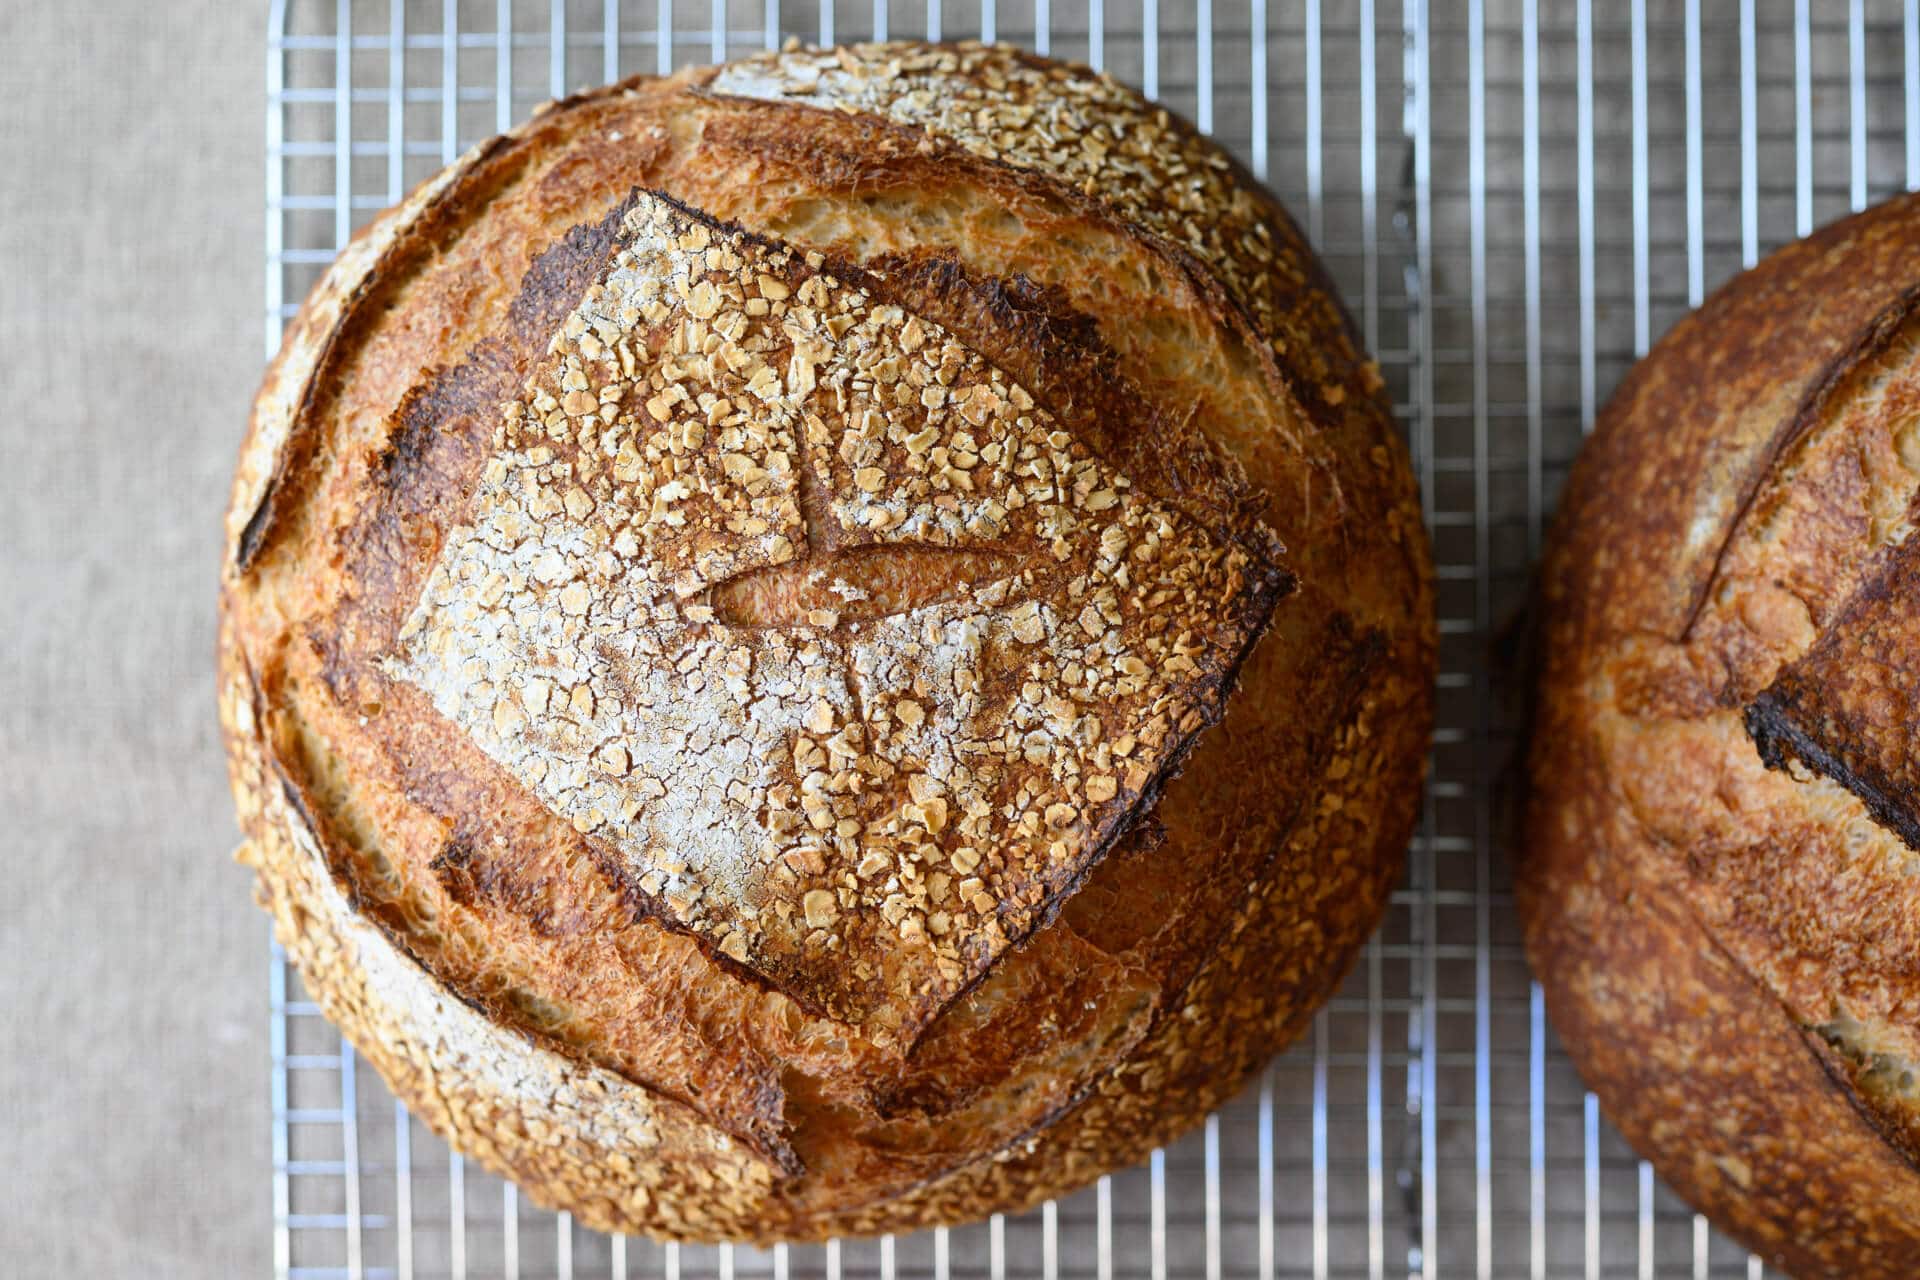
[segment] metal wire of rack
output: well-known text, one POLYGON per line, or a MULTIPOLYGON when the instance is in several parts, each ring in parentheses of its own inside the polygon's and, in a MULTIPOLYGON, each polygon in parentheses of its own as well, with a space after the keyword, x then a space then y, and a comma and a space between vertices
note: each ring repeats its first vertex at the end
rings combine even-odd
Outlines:
POLYGON ((1559 483, 1598 406, 1635 355, 1714 285, 1773 246, 1920 180, 1920 0, 1628 0, 1458 0, 1007 0, 273 0, 268 44, 266 347, 351 230, 470 146, 559 92, 635 73, 719 60, 795 37, 820 43, 889 36, 1001 39, 1106 68, 1187 115, 1242 156, 1302 218, 1362 324, 1411 438, 1438 560, 1442 647, 1440 717, 1424 816, 1385 926, 1308 1036, 1191 1138, 1034 1214, 918 1236, 769 1250, 679 1247, 602 1237, 525 1203, 514 1188, 447 1152, 321 1018, 276 946, 270 963, 273 1257, 280 1278, 859 1276, 1444 1277, 1763 1276, 1765 1269, 1690 1213, 1614 1135, 1556 1047, 1519 952, 1500 829, 1515 724, 1489 659, 1492 636, 1518 605, 1559 483))

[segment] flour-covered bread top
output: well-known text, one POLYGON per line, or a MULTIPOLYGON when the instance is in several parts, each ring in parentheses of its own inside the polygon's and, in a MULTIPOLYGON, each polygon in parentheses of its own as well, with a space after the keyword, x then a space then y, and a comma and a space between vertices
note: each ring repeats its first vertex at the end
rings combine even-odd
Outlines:
POLYGON ((335 690, 378 701, 403 682, 577 834, 637 907, 677 926, 801 1004, 901 1046, 1039 923, 1153 798, 1196 734, 1217 719, 1233 675, 1286 583, 1272 535, 1209 497, 1234 482, 1220 473, 1184 489, 1149 470, 1138 487, 954 334, 891 301, 885 280, 716 223, 655 193, 637 193, 613 213, 608 260, 520 385, 498 400, 488 450, 444 441, 444 424, 407 405, 424 439, 397 441, 344 563, 351 580, 329 649, 335 690), (430 567, 389 545, 428 473, 445 466, 468 499, 415 517, 408 546, 439 534, 430 567))
POLYGON ((784 54, 583 94, 482 147, 361 235, 314 292, 264 386, 236 482, 223 601, 223 703, 251 864, 316 995, 412 1103, 457 1143, 595 1223, 686 1238, 770 1238, 958 1219, 1068 1186, 1190 1122, 1308 1016, 1373 922, 1407 832, 1427 733, 1432 642, 1426 552, 1408 470, 1368 363, 1290 221, 1214 146, 1105 78, 1000 49, 895 45, 784 54), (505 1086, 514 1037, 567 1100, 505 1086), (580 1115, 594 1088, 619 1107, 621 1140, 580 1115))

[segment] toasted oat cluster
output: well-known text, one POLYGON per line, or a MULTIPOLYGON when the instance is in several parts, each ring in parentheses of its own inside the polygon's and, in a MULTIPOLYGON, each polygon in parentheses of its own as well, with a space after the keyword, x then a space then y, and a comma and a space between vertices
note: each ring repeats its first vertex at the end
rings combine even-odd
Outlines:
POLYGON ((711 92, 805 103, 844 112, 870 112, 973 153, 1055 176, 1084 195, 1122 205, 1141 225, 1219 267, 1223 284, 1251 310, 1258 325, 1279 339, 1304 272, 1299 262, 1280 248, 1262 202, 1226 153, 1193 130, 1174 123, 1164 110, 1139 114, 1135 92, 1108 77, 1063 77, 1057 64, 1007 57, 1004 50, 988 48, 925 48, 882 44, 764 54, 727 64, 709 84, 711 92))
POLYGON ((1210 142, 1103 76, 1002 49, 886 45, 779 55, 581 94, 477 149, 351 243, 303 308, 261 392, 235 480, 222 594, 222 710, 248 865, 309 990, 410 1105, 453 1144, 589 1226, 683 1240, 774 1240, 895 1231, 1021 1208, 1132 1160, 1196 1122, 1307 1023, 1380 915, 1411 827, 1431 719, 1431 572, 1412 478, 1373 368, 1287 216, 1210 142))

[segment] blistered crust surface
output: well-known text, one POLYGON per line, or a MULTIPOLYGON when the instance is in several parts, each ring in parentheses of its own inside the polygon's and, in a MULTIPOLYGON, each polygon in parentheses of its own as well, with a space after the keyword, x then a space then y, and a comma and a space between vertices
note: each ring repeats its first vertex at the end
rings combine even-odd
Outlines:
POLYGON ((1558 1028, 1612 1115, 1686 1195, 1798 1274, 1908 1275, 1920 1264, 1920 1175, 1911 1163, 1917 1099, 1900 1082, 1920 1059, 1920 917, 1913 895, 1906 671, 1912 627, 1911 508, 1920 480, 1920 376, 1910 284, 1920 273, 1919 207, 1904 197, 1784 250, 1728 285, 1632 372, 1575 470, 1543 573, 1540 692, 1530 748, 1533 792, 1519 889, 1530 949, 1558 1028), (1674 1076, 1654 1087, 1634 1058, 1668 1063, 1674 1076))
MULTIPOLYGON (((235 508, 266 511, 229 570, 222 705, 244 827, 244 855, 317 997, 420 1113, 497 1171, 588 1224, 682 1239, 810 1238, 898 1230, 1020 1207, 1138 1157, 1195 1122, 1297 1032, 1378 919, 1411 818, 1430 723, 1431 572, 1408 471, 1376 378, 1285 214, 1180 123, 1086 72, 1045 68, 1009 51, 906 46, 847 56, 898 60, 915 83, 967 95, 1012 77, 1039 110, 1084 93, 1072 126, 1100 140, 1167 134, 1147 165, 1166 190, 1120 171, 1063 164, 1040 118, 973 137, 963 119, 904 123, 890 108, 745 98, 715 90, 705 74, 631 83, 557 105, 379 224, 382 249, 328 280, 270 384, 235 508), (622 530, 588 531, 639 484, 638 467, 661 467, 647 501, 647 562, 667 569, 626 597, 672 608, 638 630, 825 642, 987 611, 1024 669, 984 666, 999 703, 998 788, 982 823, 1023 854, 961 841, 968 809, 899 764, 953 710, 915 687, 926 631, 882 654, 900 678, 881 688, 853 646, 847 697, 810 699, 793 747, 801 827, 710 920, 645 885, 688 874, 527 778, 539 767, 521 745, 602 728, 627 735, 630 689, 506 685, 484 670, 505 652, 571 667, 564 592, 581 575, 613 575, 622 530), (353 997, 351 974, 298 941, 325 915, 320 885, 291 831, 294 793, 314 844, 359 920, 481 1020, 674 1119, 640 1160, 572 1138, 584 1121, 566 1107, 442 1054, 431 1001, 391 1017, 353 997), (864 437, 856 406, 823 389, 850 361, 801 349, 784 318, 767 362, 787 390, 811 377, 809 414, 748 413, 794 438, 724 447, 722 300, 814 309, 812 282, 900 331, 876 340, 910 372, 901 440, 864 437), (606 283, 635 188, 660 190, 679 231, 746 259, 795 248, 766 278, 716 266, 674 294, 680 333, 706 332, 677 350, 638 321, 581 298, 606 283), (875 838, 898 852, 898 886, 876 866, 812 915, 885 946, 904 989, 852 968, 781 966, 822 926, 809 917, 843 824, 886 802, 875 838), (953 870, 969 848, 998 919, 954 978, 934 952, 940 875, 950 901, 968 879, 953 870), (512 638, 474 646, 484 613, 502 603, 560 605, 559 653, 512 638), (644 373, 628 448, 581 430, 605 388, 644 373), (1013 466, 991 480, 988 436, 1016 445, 1032 431, 1052 486, 1013 466), (526 582, 460 566, 507 559, 508 509, 525 505, 526 582), (1002 387, 1013 421, 968 419, 954 387, 1002 387), (1255 250, 1206 229, 1206 201, 1231 201, 1255 250), (881 761, 897 794, 816 785, 881 761), (1077 693, 1136 700, 1128 736, 1077 693), (1221 588, 1209 605, 1162 595, 1204 582, 1221 588), (1182 166, 1204 160, 1203 197, 1185 191, 1182 166)), ((642 751, 550 753, 593 784, 638 790, 642 751)))

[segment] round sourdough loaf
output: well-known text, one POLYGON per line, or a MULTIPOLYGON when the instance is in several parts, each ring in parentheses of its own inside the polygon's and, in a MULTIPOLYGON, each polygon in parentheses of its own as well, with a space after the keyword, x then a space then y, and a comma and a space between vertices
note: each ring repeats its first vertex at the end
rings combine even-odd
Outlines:
POLYGON ((1920 735, 1920 458, 1920 201, 1907 196, 1835 225, 1770 257, 1723 288, 1631 371, 1574 468, 1543 572, 1541 670, 1530 757, 1532 797, 1519 885, 1528 948, 1558 1033, 1611 1118, 1684 1196, 1754 1249, 1797 1276, 1915 1277, 1920 1262, 1920 735))
POLYGON ((595 1227, 685 1239, 763 1240, 891 1231, 1019 1208, 1129 1162, 1196 1122, 1306 1022, 1377 920, 1413 819, 1428 736, 1434 646, 1429 562, 1413 481, 1378 379, 1295 226, 1216 146, 1108 79, 999 48, 887 45, 781 54, 583 93, 475 150, 359 235, 296 317, 258 399, 233 493, 222 594, 222 707, 249 866, 310 991, 417 1113, 460 1149, 595 1227))

